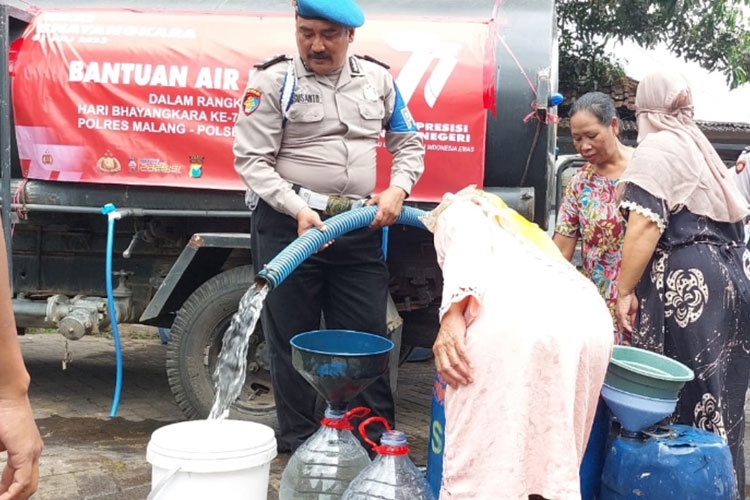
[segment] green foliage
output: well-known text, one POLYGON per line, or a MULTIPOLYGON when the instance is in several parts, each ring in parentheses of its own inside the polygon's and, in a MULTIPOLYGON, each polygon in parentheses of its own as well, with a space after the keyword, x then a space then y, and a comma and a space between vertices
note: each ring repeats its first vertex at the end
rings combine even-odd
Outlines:
POLYGON ((687 60, 697 62, 707 70, 723 72, 732 88, 750 81, 750 0, 557 0, 558 24, 560 35, 560 87, 562 91, 576 95, 616 81, 624 74, 620 61, 605 49, 610 40, 633 40, 645 49, 663 43, 673 52, 687 60))

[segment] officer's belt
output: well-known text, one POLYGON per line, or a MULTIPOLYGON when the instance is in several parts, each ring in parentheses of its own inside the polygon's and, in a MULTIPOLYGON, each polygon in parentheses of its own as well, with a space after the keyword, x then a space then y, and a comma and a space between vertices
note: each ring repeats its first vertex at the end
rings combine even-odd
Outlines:
POLYGON ((351 200, 345 197, 333 195, 324 195, 313 191, 295 184, 293 187, 294 191, 305 201, 310 208, 321 211, 326 215, 331 216, 364 206, 366 200, 351 200))

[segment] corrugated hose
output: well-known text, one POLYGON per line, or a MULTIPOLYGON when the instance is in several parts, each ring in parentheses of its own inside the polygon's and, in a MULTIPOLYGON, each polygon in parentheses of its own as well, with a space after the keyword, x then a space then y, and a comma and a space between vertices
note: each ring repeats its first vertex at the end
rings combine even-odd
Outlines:
MULTIPOLYGON (((313 228, 292 242, 273 259, 256 275, 255 280, 263 282, 272 288, 278 287, 303 261, 313 254, 325 244, 348 232, 368 226, 377 215, 378 206, 367 206, 343 213, 330 218, 325 221, 326 231, 313 228)), ((418 217, 426 215, 425 211, 412 207, 405 206, 395 223, 426 229, 418 217)))

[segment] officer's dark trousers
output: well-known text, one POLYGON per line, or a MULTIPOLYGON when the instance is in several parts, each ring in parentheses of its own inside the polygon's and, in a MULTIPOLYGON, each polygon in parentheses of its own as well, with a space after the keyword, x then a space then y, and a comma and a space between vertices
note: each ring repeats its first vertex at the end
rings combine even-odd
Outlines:
MULTIPOLYGON (((382 231, 365 228, 339 237, 332 246, 306 260, 283 282, 269 294, 261 316, 263 329, 270 351, 272 380, 280 430, 278 445, 280 451, 294 450, 319 428, 325 404, 317 393, 294 369, 291 362, 290 340, 295 334, 319 329, 322 310, 326 328, 354 330, 382 335, 386 335, 386 309, 388 270, 381 251, 382 231)), ((251 224, 253 263, 256 273, 298 236, 296 219, 275 211, 261 200, 252 215, 251 224)), ((394 424, 394 403, 387 373, 369 386, 363 393, 350 403, 350 407, 365 406, 394 424)))

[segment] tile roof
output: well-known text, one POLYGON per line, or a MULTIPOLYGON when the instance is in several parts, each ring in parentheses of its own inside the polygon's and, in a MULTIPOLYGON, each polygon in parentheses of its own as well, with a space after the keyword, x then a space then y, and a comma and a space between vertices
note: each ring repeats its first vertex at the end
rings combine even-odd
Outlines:
MULTIPOLYGON (((598 90, 612 97, 621 120, 621 132, 637 132, 637 127, 634 119, 636 90, 639 82, 631 77, 625 76, 618 82, 603 86, 598 90)), ((722 133, 750 133, 750 123, 705 121, 697 120, 696 122, 700 129, 705 132, 722 133)), ((567 115, 567 111, 577 96, 566 101, 561 110, 562 114, 567 115)), ((560 128, 569 129, 569 118, 563 118, 560 123, 560 128)))
MULTIPOLYGON (((750 135, 750 123, 732 122, 723 122, 705 121, 697 120, 696 123, 701 130, 705 132, 714 132, 712 133, 725 132, 736 133, 741 134, 745 133, 750 135)), ((637 126, 634 120, 623 119, 620 123, 621 132, 637 132, 637 126)), ((559 123, 559 128, 567 130, 570 128, 570 118, 562 118, 559 123)))

